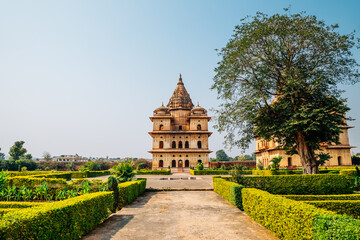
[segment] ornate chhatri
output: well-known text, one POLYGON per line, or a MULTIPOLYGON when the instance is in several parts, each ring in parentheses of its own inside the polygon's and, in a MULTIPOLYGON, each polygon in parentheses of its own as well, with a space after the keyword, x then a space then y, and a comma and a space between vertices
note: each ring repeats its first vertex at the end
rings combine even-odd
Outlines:
POLYGON ((209 153, 213 152, 208 149, 208 138, 212 133, 208 131, 208 122, 211 118, 207 115, 207 111, 203 108, 199 106, 194 107, 191 99, 185 87, 180 73, 179 81, 166 107, 163 105, 154 110, 154 114, 150 119, 153 123, 153 131, 148 133, 153 137, 153 146, 150 152, 153 157, 152 165, 154 169, 168 168, 169 166, 181 170, 189 168, 191 166, 195 167, 199 162, 203 163, 205 168, 209 167, 209 153))

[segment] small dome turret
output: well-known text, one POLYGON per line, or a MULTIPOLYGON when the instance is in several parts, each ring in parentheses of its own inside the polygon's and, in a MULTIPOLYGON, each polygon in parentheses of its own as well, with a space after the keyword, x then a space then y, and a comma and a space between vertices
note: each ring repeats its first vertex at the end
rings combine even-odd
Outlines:
POLYGON ((207 110, 200 106, 199 107, 199 102, 198 105, 191 110, 191 114, 194 115, 205 115, 207 114, 207 110))
POLYGON ((165 115, 169 113, 168 110, 169 109, 162 104, 163 105, 154 110, 154 115, 165 115))

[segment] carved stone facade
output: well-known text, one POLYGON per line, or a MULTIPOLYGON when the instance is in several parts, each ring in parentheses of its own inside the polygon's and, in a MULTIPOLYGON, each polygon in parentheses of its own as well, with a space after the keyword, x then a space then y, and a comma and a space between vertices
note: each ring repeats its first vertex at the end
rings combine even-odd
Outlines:
MULTIPOLYGON (((286 155, 285 151, 279 148, 279 144, 273 141, 267 141, 263 139, 256 139, 255 144, 256 142, 256 159, 257 165, 260 160, 265 168, 269 165, 273 157, 282 156, 282 159, 280 163, 280 167, 291 168, 302 167, 301 161, 299 155, 294 155, 292 156, 286 155)), ((321 148, 323 153, 330 153, 331 159, 326 162, 324 166, 348 166, 352 165, 351 158, 351 153, 350 149, 355 147, 349 145, 348 129, 352 127, 347 126, 339 136, 339 140, 340 144, 334 145, 323 144, 321 148)))
POLYGON ((181 74, 176 88, 166 107, 163 105, 156 109, 153 116, 149 118, 153 123, 153 131, 148 133, 153 137, 153 146, 150 152, 153 156, 152 165, 153 169, 164 169, 169 167, 174 168, 184 168, 195 167, 199 162, 203 163, 205 168, 209 168, 209 153, 213 152, 208 149, 208 138, 212 133, 208 131, 208 122, 211 118, 207 115, 207 111, 203 108, 199 106, 194 107, 191 99, 183 84, 181 74))

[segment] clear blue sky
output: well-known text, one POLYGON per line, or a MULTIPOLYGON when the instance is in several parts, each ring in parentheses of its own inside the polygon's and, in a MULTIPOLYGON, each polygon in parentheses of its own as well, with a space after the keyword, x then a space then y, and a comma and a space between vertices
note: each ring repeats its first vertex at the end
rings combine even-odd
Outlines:
MULTIPOLYGON (((191 0, 183 1, 88 1, 8 1, 0 1, 0 148, 7 154, 11 145, 17 140, 24 140, 28 152, 39 158, 45 150, 54 155, 77 153, 84 156, 102 156, 117 157, 134 156, 150 158, 151 138, 147 132, 151 130, 152 125, 148 117, 162 102, 167 103, 176 85, 180 73, 193 101, 208 109, 215 107, 219 104, 214 91, 209 90, 214 74, 213 70, 219 59, 214 49, 224 47, 234 28, 245 15, 254 15, 258 10, 270 14, 281 12, 284 7, 292 6, 292 12, 306 11, 329 24, 339 23, 341 33, 360 32, 360 1, 354 0, 337 1, 333 0, 319 1, 229 1, 191 0)), ((357 120, 350 123, 356 127, 350 130, 351 145, 360 146, 360 85, 343 87, 351 110, 349 115, 357 120)), ((223 148, 223 137, 214 131, 210 139, 210 148, 215 151, 223 148)), ((230 155, 238 155, 240 151, 234 148, 230 155)), ((355 56, 360 63, 360 52, 356 50, 355 56)), ((252 145, 246 152, 250 153, 255 149, 252 145)))

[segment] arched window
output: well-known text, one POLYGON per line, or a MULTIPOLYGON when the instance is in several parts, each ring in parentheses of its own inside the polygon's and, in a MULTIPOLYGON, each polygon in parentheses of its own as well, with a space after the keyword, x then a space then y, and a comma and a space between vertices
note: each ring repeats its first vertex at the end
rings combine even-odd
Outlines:
POLYGON ((172 167, 176 167, 176 160, 172 160, 172 167))
POLYGON ((183 146, 182 141, 179 141, 178 146, 178 148, 183 148, 183 146))
POLYGON ((198 148, 202 148, 202 146, 201 141, 198 141, 197 144, 198 148))
POLYGON ((201 161, 199 158, 198 163, 202 163, 202 159, 201 161))
POLYGON ((160 141, 159 144, 159 148, 161 148, 161 150, 164 146, 164 145, 163 141, 160 141))
POLYGON ((159 160, 159 167, 163 167, 163 160, 159 160))
POLYGON ((189 165, 189 160, 185 160, 185 167, 187 167, 188 169, 189 165))
POLYGON ((199 123, 197 126, 197 130, 201 130, 201 125, 199 123))
POLYGON ((178 168, 183 167, 182 160, 179 160, 178 163, 178 167, 180 167, 178 168))
POLYGON ((179 130, 182 130, 182 126, 179 126, 179 130))
POLYGON ((189 142, 187 140, 185 143, 185 148, 189 148, 189 142))
POLYGON ((176 142, 174 141, 172 141, 172 148, 176 148, 176 142))
POLYGON ((159 127, 159 130, 163 130, 164 127, 162 123, 159 127))
POLYGON ((288 166, 292 166, 292 158, 290 157, 288 157, 288 166))
POLYGON ((342 165, 342 160, 341 156, 338 156, 338 165, 342 165))

